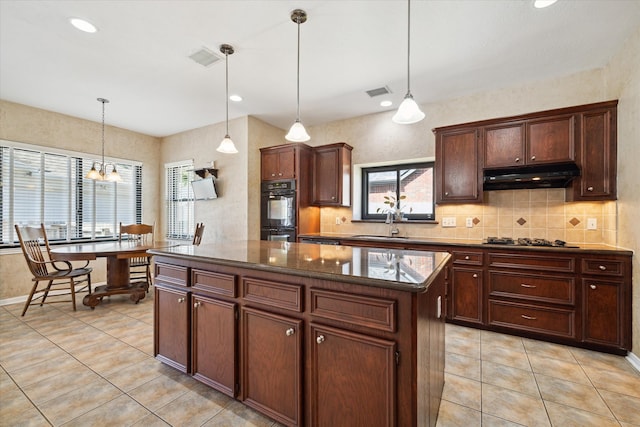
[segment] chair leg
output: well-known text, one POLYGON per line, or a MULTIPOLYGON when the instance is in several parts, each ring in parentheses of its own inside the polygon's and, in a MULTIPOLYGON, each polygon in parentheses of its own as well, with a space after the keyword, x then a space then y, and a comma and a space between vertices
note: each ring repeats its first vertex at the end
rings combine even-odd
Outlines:
POLYGON ((74 278, 70 278, 70 290, 73 308, 73 311, 76 311, 75 289, 75 283, 73 279, 74 278))
POLYGON ((21 317, 25 317, 24 316, 32 300, 34 294, 38 286, 39 282, 40 281, 36 281, 32 288, 30 293, 25 304, 22 312, 21 317))
POLYGON ((149 292, 149 288, 152 284, 152 280, 151 276, 150 267, 151 266, 147 265, 146 270, 147 285, 146 288, 147 293, 149 292))
POLYGON ((49 292, 51 287, 53 283, 53 280, 50 280, 45 290, 44 291, 43 297, 40 306, 42 307, 44 304, 49 292))

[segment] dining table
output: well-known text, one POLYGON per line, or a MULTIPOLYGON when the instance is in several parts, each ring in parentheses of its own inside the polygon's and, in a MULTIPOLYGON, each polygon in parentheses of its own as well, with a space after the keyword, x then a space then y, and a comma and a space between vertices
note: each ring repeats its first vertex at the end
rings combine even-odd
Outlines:
POLYGON ((124 241, 90 242, 73 244, 52 248, 51 254, 56 260, 77 261, 94 260, 100 257, 106 258, 107 270, 107 277, 106 284, 98 286, 89 294, 83 298, 83 304, 93 309, 99 304, 105 296, 128 294, 133 302, 137 303, 144 298, 148 290, 148 283, 144 282, 131 283, 130 276, 130 258, 149 256, 146 252, 150 249, 159 249, 174 246, 175 242, 155 242, 151 244, 140 244, 135 241, 124 241))

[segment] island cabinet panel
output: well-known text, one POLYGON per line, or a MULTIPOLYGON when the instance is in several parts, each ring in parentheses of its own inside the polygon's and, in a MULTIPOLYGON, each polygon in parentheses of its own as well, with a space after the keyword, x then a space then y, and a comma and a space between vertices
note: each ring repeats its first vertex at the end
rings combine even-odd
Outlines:
POLYGON ((189 299, 190 293, 183 290, 165 287, 156 279, 154 294, 155 299, 154 322, 154 353, 157 359, 185 373, 189 372, 189 365, 190 357, 189 353, 190 341, 190 318, 189 299))
POLYGON ((302 286, 280 282, 263 280, 255 278, 245 278, 243 281, 243 292, 244 300, 248 302, 269 307, 276 307, 297 312, 301 312, 304 308, 302 303, 303 297, 302 286))
POLYGON ((206 384, 231 397, 235 397, 237 380, 236 352, 237 344, 237 322, 236 318, 237 310, 237 304, 218 300, 203 296, 193 295, 192 322, 192 367, 191 371, 194 378, 206 384))
POLYGON ((396 342, 312 323, 310 324, 311 378, 310 406, 311 418, 309 425, 326 427, 337 426, 396 426, 396 342))
POLYGON ((248 405, 282 423, 295 426, 302 425, 302 406, 303 402, 302 383, 303 361, 302 343, 303 337, 303 321, 246 307, 242 311, 242 337, 241 354, 242 376, 241 399, 248 405))

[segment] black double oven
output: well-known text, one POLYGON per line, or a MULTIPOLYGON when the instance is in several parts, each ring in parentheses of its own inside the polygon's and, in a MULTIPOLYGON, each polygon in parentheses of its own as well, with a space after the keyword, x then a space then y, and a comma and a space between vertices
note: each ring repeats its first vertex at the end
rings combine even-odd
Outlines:
POLYGON ((296 242, 296 184, 295 180, 284 180, 282 181, 266 181, 261 184, 261 240, 296 242))

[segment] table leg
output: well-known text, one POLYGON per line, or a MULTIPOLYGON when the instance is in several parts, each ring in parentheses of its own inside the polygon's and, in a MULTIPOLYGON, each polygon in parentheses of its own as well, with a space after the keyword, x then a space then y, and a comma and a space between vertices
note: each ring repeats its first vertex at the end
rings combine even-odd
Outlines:
POLYGON ((116 256, 109 256, 107 259, 107 284, 95 288, 94 292, 84 297, 83 304, 93 309, 101 302, 103 297, 112 295, 125 294, 129 294, 132 301, 136 303, 140 300, 145 298, 146 292, 145 284, 131 284, 130 279, 129 258, 119 258, 116 256))

